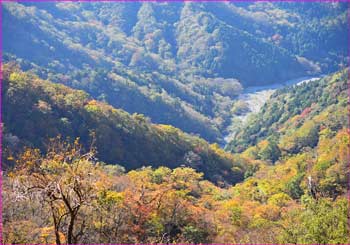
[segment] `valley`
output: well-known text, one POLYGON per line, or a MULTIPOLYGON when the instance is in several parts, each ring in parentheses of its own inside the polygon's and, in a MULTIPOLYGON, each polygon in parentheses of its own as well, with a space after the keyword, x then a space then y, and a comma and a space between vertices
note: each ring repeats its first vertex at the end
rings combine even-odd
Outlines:
MULTIPOLYGON (((289 80, 285 82, 268 85, 260 86, 253 86, 245 88, 242 93, 238 96, 237 100, 243 102, 246 106, 246 111, 239 115, 233 116, 232 120, 232 124, 225 130, 229 132, 224 138, 225 142, 228 143, 233 139, 235 134, 238 127, 245 123, 247 119, 251 114, 258 113, 261 108, 275 91, 282 88, 286 86, 291 86, 295 85, 297 86, 301 84, 320 79, 322 77, 301 77, 295 79, 289 80)), ((222 146, 225 147, 225 145, 222 146)))
POLYGON ((94 3, 74 4, 50 3, 44 4, 28 2, 24 3, 4 3, 4 42, 4 61, 16 60, 24 71, 30 71, 45 79, 85 91, 97 100, 104 101, 127 112, 143 114, 155 123, 172 125, 186 132, 199 136, 212 143, 225 144, 226 128, 232 124, 232 109, 242 90, 252 86, 261 86, 283 82, 298 77, 328 74, 338 70, 340 64, 346 64, 347 44, 347 36, 342 31, 347 28, 346 15, 347 5, 342 3, 332 5, 312 3, 305 6, 292 3, 261 4, 256 3, 237 5, 229 3, 195 3, 191 2, 165 3, 94 3), (24 48, 23 43, 27 45, 30 49, 24 48))
POLYGON ((348 52, 349 4, 345 2, 197 2, 193 1, 175 2, 112 2, 51 2, 1 1, 3 45, 1 67, 2 128, 1 161, 2 232, 0 239, 3 244, 344 244, 350 244, 349 188, 350 174, 349 75, 348 52))

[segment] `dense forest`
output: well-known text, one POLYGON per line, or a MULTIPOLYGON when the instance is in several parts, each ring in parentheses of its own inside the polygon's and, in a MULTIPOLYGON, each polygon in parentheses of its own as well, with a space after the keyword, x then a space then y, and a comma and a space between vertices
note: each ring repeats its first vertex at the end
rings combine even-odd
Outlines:
POLYGON ((151 118, 153 122, 172 125, 188 133, 194 133, 211 142, 221 144, 234 116, 231 111, 237 96, 247 86, 276 83, 303 76, 334 72, 346 64, 348 38, 346 17, 347 3, 341 3, 201 3, 181 2, 173 3, 139 2, 117 3, 46 3, 24 2, 3 4, 3 47, 6 61, 17 59, 25 71, 32 70, 42 78, 84 90, 97 100, 104 101, 117 108, 121 108, 130 113, 141 113, 151 118))
POLYGON ((122 2, 46 2, 3 2, 3 61, 1 65, 2 131, 2 243, 7 244, 211 244, 349 244, 350 221, 349 204, 350 180, 349 69, 347 65, 347 3, 333 2, 306 3, 280 2, 122 2), (263 85, 271 90, 256 114, 243 99, 247 92, 263 85), (287 83, 294 78, 304 78, 298 83, 287 83))
POLYGON ((252 117, 248 127, 242 130, 242 135, 237 135, 238 149, 233 143, 230 148, 241 153, 230 154, 196 137, 188 135, 171 126, 150 124, 142 115, 132 115, 92 99, 85 93, 39 79, 35 75, 22 72, 14 63, 4 65, 4 145, 7 150, 3 156, 7 169, 3 187, 4 213, 4 238, 7 243, 26 243, 34 241, 40 243, 112 243, 212 243, 348 243, 348 202, 346 197, 349 173, 348 158, 350 144, 348 126, 346 122, 347 104, 347 69, 323 79, 277 91, 263 108, 260 114, 252 117), (267 112, 272 109, 276 112, 281 111, 289 119, 274 120, 273 114, 267 112), (267 127, 256 120, 262 113, 266 118, 267 127), (253 138, 245 139, 246 132, 252 131, 253 138), (230 183, 238 183, 230 188, 230 183), (272 129, 265 132, 266 127, 272 129))
POLYGON ((221 149, 215 144, 210 145, 205 141, 195 136, 191 136, 170 125, 159 125, 151 124, 147 118, 140 114, 131 115, 124 111, 93 99, 83 91, 74 90, 63 85, 51 83, 40 79, 34 75, 22 72, 15 63, 4 64, 3 71, 3 98, 4 114, 3 121, 5 126, 3 134, 4 147, 11 146, 11 152, 4 152, 10 155, 20 150, 25 146, 35 147, 45 152, 50 139, 60 135, 63 139, 69 137, 73 142, 77 137, 87 150, 92 145, 98 149, 97 156, 100 160, 108 163, 121 165, 128 170, 142 167, 150 164, 155 167, 160 166, 178 167, 184 165, 192 167, 206 174, 211 181, 235 183, 243 179, 244 165, 239 161, 221 149))

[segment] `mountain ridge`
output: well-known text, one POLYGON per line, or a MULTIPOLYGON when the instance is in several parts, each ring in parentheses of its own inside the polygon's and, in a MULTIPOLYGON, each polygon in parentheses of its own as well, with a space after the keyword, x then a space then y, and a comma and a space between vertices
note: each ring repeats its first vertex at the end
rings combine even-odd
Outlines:
POLYGON ((248 85, 278 82, 305 75, 307 70, 317 73, 328 73, 336 70, 345 60, 347 37, 342 32, 346 23, 346 5, 340 3, 331 5, 313 4, 302 5, 273 3, 275 4, 194 3, 129 3, 125 4, 73 3, 66 4, 56 3, 39 4, 31 3, 7 3, 3 5, 4 11, 4 52, 18 61, 26 64, 22 69, 29 69, 43 78, 87 91, 95 98, 132 113, 141 113, 152 118, 155 123, 170 124, 187 132, 197 134, 211 142, 224 143, 223 136, 232 122, 232 116, 229 112, 236 101, 235 95, 240 91, 235 90, 232 97, 224 90, 233 91, 235 87, 227 88, 227 79, 235 79, 244 87, 248 85), (323 55, 332 59, 318 58, 312 43, 322 45, 323 55), (260 32, 254 31, 263 24, 243 20, 248 19, 259 19, 268 18, 260 32), (158 108, 161 113, 152 113, 151 107, 158 108), (28 50, 22 43, 26 43, 32 48, 28 50), (223 14, 215 9, 226 9, 223 14), (108 73, 115 73, 122 77, 112 76, 108 73), (322 15, 316 13, 318 9, 322 9, 322 15), (91 76, 90 71, 101 74, 91 76), (107 86, 97 86, 98 82, 107 86), (288 72, 283 68, 289 66, 288 72), (327 31, 333 33, 330 37, 327 31), (213 89, 217 85, 221 88, 213 89))
MULTIPOLYGON (((55 84, 40 79, 32 74, 22 72, 15 64, 8 63, 3 68, 3 120, 5 126, 4 135, 4 148, 9 150, 6 154, 21 152, 24 146, 40 148, 45 153, 49 139, 59 136, 63 138, 69 137, 71 141, 79 137, 84 148, 89 150, 90 144, 95 144, 97 151, 97 157, 110 164, 120 164, 128 170, 150 165, 156 167, 164 165, 173 168, 188 165, 200 169, 205 173, 205 177, 215 182, 224 184, 239 181, 243 179, 244 166, 237 161, 233 156, 225 152, 216 145, 210 145, 205 140, 184 133, 178 129, 168 125, 160 125, 152 124, 145 116, 138 114, 131 115, 120 109, 116 109, 109 105, 92 99, 89 95, 82 91, 72 89, 60 84, 55 84)), ((4 166, 11 166, 15 164, 11 161, 4 166)))

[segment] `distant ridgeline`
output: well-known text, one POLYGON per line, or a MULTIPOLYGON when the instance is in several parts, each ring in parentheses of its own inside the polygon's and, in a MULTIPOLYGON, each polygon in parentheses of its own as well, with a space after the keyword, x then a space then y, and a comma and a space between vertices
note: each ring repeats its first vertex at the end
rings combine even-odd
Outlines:
POLYGON ((39 147, 44 153, 50 138, 60 135, 64 138, 69 136, 72 141, 79 137, 81 142, 87 149, 94 143, 97 149, 99 159, 109 164, 119 164, 128 170, 150 165, 154 167, 163 166, 174 168, 182 165, 194 168, 205 173, 205 177, 216 183, 235 183, 243 180, 244 166, 240 161, 214 144, 210 146, 205 140, 187 134, 178 129, 168 125, 151 124, 149 120, 142 115, 138 114, 131 115, 122 110, 114 108, 107 104, 94 100, 83 91, 71 89, 63 85, 55 84, 41 79, 34 75, 23 72, 13 63, 3 65, 3 116, 4 130, 3 134, 4 160, 5 166, 11 166, 15 164, 12 160, 12 155, 22 150, 23 146, 39 147))
POLYGON ((141 113, 149 117, 156 123, 173 125, 188 133, 195 133, 211 142, 222 143, 224 131, 231 122, 231 112, 236 96, 241 93, 242 87, 283 82, 287 80, 311 74, 328 73, 336 71, 345 62, 347 55, 347 3, 164 3, 33 3, 3 3, 3 46, 6 60, 17 60, 25 71, 31 70, 42 78, 86 91, 96 100, 105 101, 115 107, 123 109, 130 113, 141 113))

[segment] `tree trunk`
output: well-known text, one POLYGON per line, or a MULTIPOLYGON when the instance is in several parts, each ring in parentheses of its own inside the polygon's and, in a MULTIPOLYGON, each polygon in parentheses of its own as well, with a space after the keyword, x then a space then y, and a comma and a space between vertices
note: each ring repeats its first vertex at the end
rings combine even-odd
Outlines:
POLYGON ((50 203, 51 208, 52 212, 53 221, 54 221, 55 237, 56 243, 57 245, 61 245, 60 237, 59 232, 59 222, 57 220, 57 216, 56 218, 54 207, 52 203, 50 203))
POLYGON ((74 224, 76 216, 76 214, 75 213, 71 213, 70 216, 70 220, 68 229, 67 234, 67 243, 70 244, 74 244, 75 240, 74 242, 73 236, 74 224))
POLYGON ((59 231, 55 229, 55 230, 56 244, 59 245, 61 244, 60 238, 59 231))

